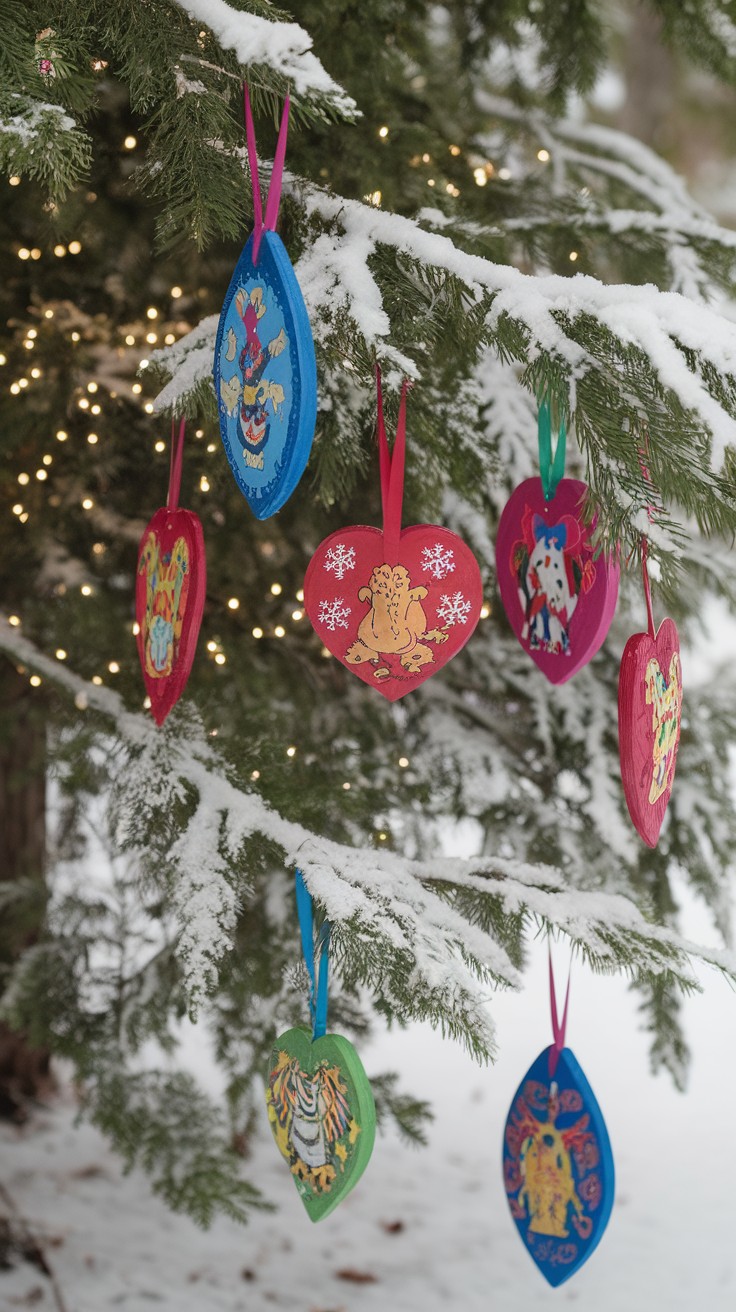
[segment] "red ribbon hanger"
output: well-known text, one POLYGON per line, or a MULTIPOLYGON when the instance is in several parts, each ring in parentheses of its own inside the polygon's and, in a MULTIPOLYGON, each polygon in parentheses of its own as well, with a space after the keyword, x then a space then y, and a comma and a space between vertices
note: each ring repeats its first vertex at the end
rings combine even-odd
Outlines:
POLYGON ((406 398, 408 389, 411 385, 407 380, 403 381, 396 433, 393 450, 389 451, 383 408, 381 365, 376 365, 377 401, 377 422, 383 520, 384 557, 387 564, 393 565, 398 562, 398 549, 401 530, 404 482, 406 437, 406 398))
POLYGON ((172 416, 171 444, 170 449, 170 473, 166 506, 168 510, 175 511, 178 507, 182 474, 183 450, 186 420, 183 416, 180 421, 178 442, 175 438, 175 420, 172 416))
POLYGON ((561 1053, 565 1045, 565 1041, 570 989, 570 970, 568 974, 568 979, 563 1013, 561 1023, 558 1014, 553 966, 550 947, 548 948, 549 962, 549 978, 551 1014, 553 1037, 553 1043, 549 1053, 549 1071, 550 1079, 554 1076, 561 1053))
POLYGON ((244 104, 247 150, 251 180, 254 216, 252 255, 254 267, 257 266, 262 235, 265 230, 274 231, 277 223, 281 194, 290 105, 290 99, 287 93, 282 115, 266 205, 265 222, 263 215, 254 125, 247 82, 244 86, 244 104))

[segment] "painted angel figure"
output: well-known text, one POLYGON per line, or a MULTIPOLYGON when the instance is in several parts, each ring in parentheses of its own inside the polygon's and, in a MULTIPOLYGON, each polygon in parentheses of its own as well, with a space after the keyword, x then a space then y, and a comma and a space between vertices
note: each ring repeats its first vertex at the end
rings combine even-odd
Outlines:
MULTIPOLYGON (((288 341, 283 325, 276 336, 265 346, 261 342, 258 331, 258 322, 266 312, 263 287, 257 286, 248 293, 243 287, 236 293, 235 304, 245 330, 245 341, 238 358, 238 371, 227 380, 223 377, 220 386, 221 396, 229 415, 234 414, 238 408, 241 432, 247 451, 260 452, 269 438, 269 401, 275 415, 285 398, 282 385, 270 381, 264 376, 271 361, 279 356, 286 347, 288 341)), ((238 337, 231 326, 227 335, 226 360, 233 362, 238 352, 238 337)))

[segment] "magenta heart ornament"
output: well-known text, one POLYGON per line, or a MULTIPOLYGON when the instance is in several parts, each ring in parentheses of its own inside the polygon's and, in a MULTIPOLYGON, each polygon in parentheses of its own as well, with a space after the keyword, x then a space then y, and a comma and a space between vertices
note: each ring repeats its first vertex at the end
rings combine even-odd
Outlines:
POLYGON ((401 532, 393 561, 387 561, 383 531, 369 526, 352 526, 331 535, 321 543, 308 566, 304 588, 305 609, 316 632, 331 653, 362 680, 391 701, 401 698, 439 671, 465 645, 478 623, 482 602, 482 581, 477 561, 468 546, 451 530, 432 525, 418 525, 401 532))
POLYGON ((600 648, 610 627, 617 601, 620 571, 618 561, 601 553, 595 556, 591 540, 596 523, 584 524, 581 513, 588 488, 581 480, 562 479, 552 500, 545 500, 541 479, 535 478, 524 481, 513 493, 502 513, 495 544, 498 583, 504 608, 518 641, 545 676, 555 685, 570 679, 600 648))
POLYGON ((620 665, 618 708, 621 776, 626 800, 632 822, 645 843, 652 848, 656 846, 673 786, 680 735, 682 702, 682 675, 678 632, 673 620, 666 618, 653 638, 649 633, 635 633, 626 644, 620 665))

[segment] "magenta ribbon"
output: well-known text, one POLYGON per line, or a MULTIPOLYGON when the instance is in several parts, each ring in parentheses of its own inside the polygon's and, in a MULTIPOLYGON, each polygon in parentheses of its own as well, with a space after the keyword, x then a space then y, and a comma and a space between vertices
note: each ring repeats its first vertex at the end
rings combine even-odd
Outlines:
POLYGON ((265 221, 263 215, 254 125, 247 83, 244 83, 244 104, 247 150, 251 178, 254 218, 252 256, 254 267, 257 266, 262 235, 265 230, 274 231, 277 223, 281 195, 290 104, 290 99, 287 93, 282 115, 266 206, 265 221))
POLYGON ((551 949, 548 949, 549 961, 549 978, 551 1014, 553 1037, 553 1044, 550 1048, 548 1065, 550 1078, 554 1077, 560 1055, 565 1045, 565 1038, 567 1022, 570 988, 570 972, 568 978, 562 1021, 559 1021, 556 996, 554 973, 551 954, 551 949))
POLYGON ((381 368, 376 364, 377 399, 377 422, 383 520, 384 559, 387 564, 393 565, 398 563, 398 549, 401 530, 404 483, 406 438, 406 399, 409 382, 403 382, 396 434, 392 453, 389 449, 384 419, 381 368))
POLYGON ((170 457, 170 469, 167 499, 167 510, 175 511, 178 507, 182 474, 184 440, 186 420, 183 416, 180 422, 178 441, 175 440, 175 419, 172 417, 172 423, 170 457))

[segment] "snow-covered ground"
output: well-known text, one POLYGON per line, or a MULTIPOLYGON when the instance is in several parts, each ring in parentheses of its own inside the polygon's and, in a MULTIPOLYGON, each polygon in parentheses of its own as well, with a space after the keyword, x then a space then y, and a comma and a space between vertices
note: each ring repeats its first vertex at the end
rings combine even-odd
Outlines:
MULTIPOLYGON (((636 1000, 620 979, 595 978, 580 965, 574 968, 568 1040, 586 1071, 608 1121, 617 1167, 617 1200, 607 1233, 592 1260, 556 1292, 546 1287, 520 1243, 507 1210, 500 1168, 502 1123, 518 1081, 537 1052, 549 1042, 545 948, 538 944, 525 993, 494 998, 502 1054, 493 1069, 483 1069, 427 1028, 381 1036, 363 1053, 368 1072, 399 1069, 405 1086, 432 1099, 436 1113, 428 1150, 405 1148, 392 1133, 380 1138, 362 1181, 332 1216, 316 1226, 310 1222, 270 1137, 265 1115, 250 1167, 253 1179, 278 1206, 277 1212, 257 1215, 246 1229, 221 1220, 206 1234, 156 1201, 138 1172, 126 1178, 100 1136, 87 1125, 75 1126, 72 1103, 36 1115, 28 1129, 2 1129, 3 1181, 16 1205, 43 1240, 68 1312, 146 1312, 154 1307, 179 1312, 259 1312, 288 1307, 297 1312, 488 1312, 525 1312, 577 1303, 604 1312, 686 1312, 703 1305, 711 1312, 730 1312, 736 1299, 735 1197, 736 1145, 732 1131, 736 997, 716 975, 704 975, 705 993, 684 1004, 694 1061, 688 1095, 677 1095, 666 1077, 649 1076, 645 1038, 637 1029, 636 1000)), ((30 1264, 0 1274, 0 1309, 57 1307, 49 1281, 30 1264)), ((192 1062, 197 1059, 194 1035, 186 1042, 192 1062)))

